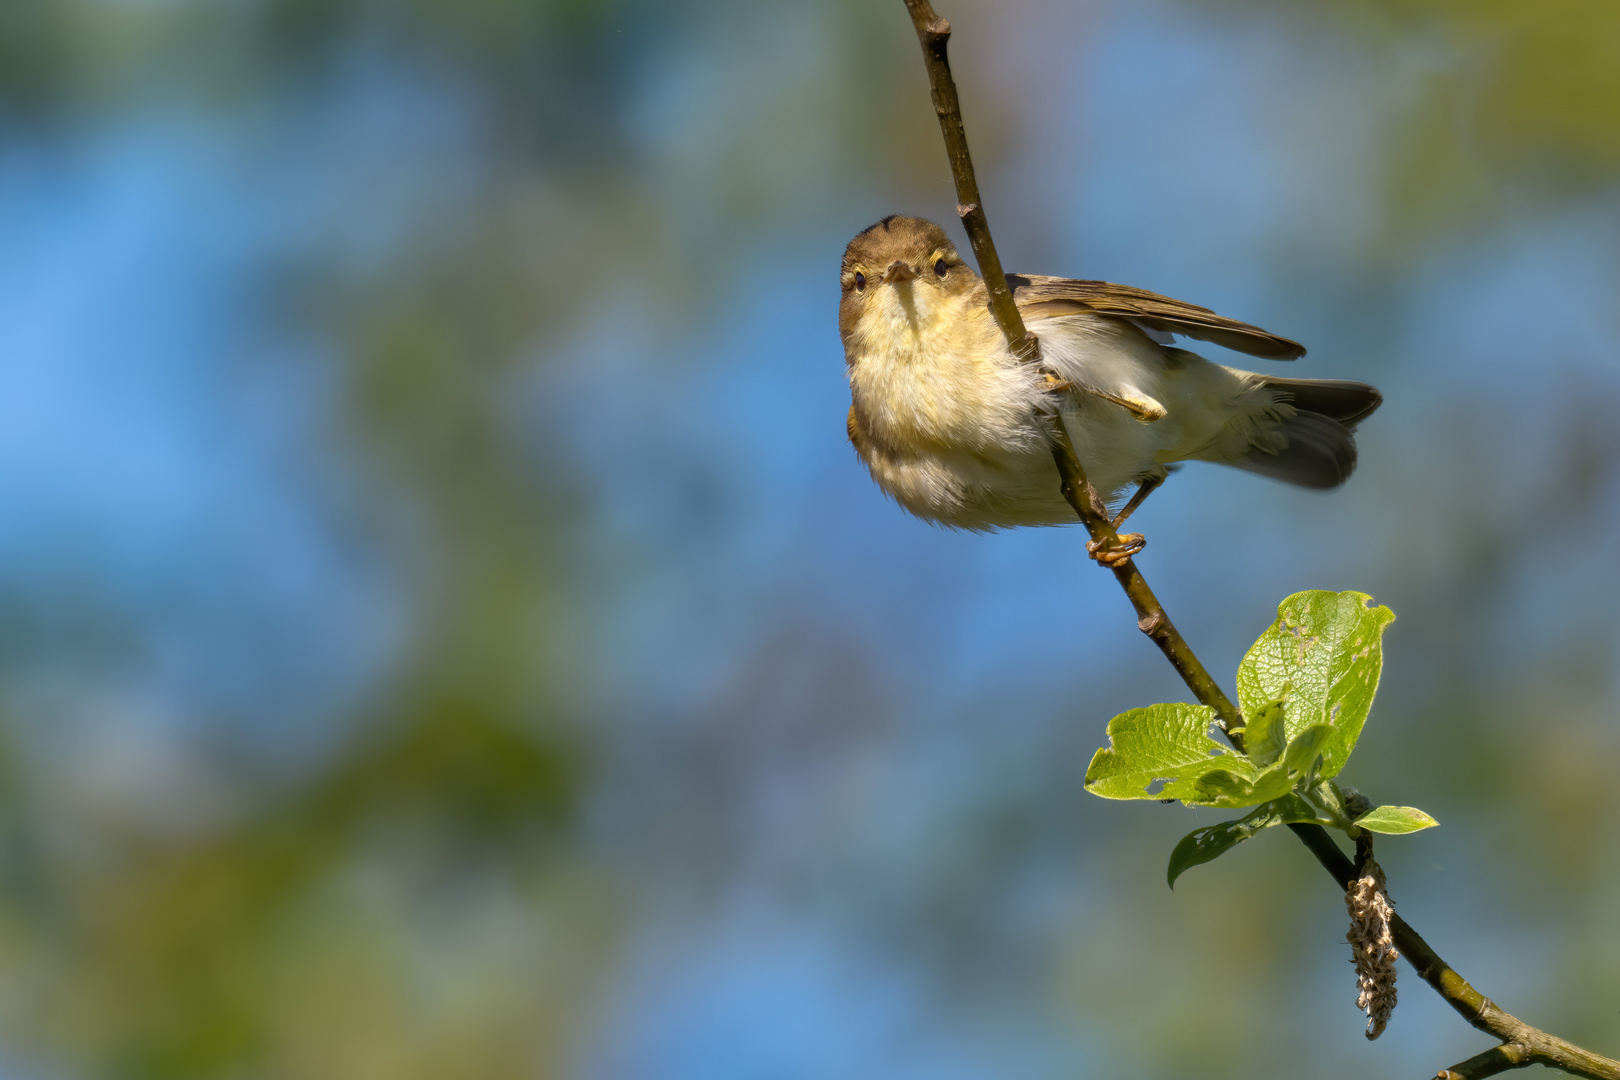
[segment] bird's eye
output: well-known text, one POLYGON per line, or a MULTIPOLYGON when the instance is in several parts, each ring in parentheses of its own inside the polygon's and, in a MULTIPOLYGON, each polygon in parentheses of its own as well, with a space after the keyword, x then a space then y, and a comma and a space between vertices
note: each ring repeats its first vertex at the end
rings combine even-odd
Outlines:
POLYGON ((864 290, 866 283, 866 279, 863 273, 857 272, 854 276, 854 283, 857 290, 864 290))
POLYGON ((934 269, 937 275, 944 277, 948 269, 946 261, 941 257, 934 265, 934 269))

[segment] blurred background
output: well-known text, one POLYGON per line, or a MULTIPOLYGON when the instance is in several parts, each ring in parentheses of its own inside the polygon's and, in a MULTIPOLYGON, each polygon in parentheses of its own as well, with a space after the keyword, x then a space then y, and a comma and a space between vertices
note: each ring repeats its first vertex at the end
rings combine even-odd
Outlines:
MULTIPOLYGON (((1231 816, 1088 797, 1080 778, 1115 711, 1187 695, 1070 529, 962 536, 918 523, 882 498, 847 445, 835 267, 850 235, 891 211, 950 220, 955 202, 915 40, 900 0, 764 5, 731 0, 8 0, 0 10, 0 1078, 388 1078, 758 1080, 1429 1075, 1488 1046, 1403 967, 1401 1007, 1380 1043, 1361 1038, 1340 897, 1287 833, 1270 834, 1164 888, 1168 851, 1187 830, 1231 816)), ((1090 0, 949 1, 954 61, 990 218, 1009 269, 1117 280, 1201 303, 1309 344, 1291 375, 1366 379, 1385 390, 1353 482, 1327 497, 1193 464, 1145 506, 1143 572, 1222 681, 1292 590, 1359 588, 1394 608, 1382 694, 1346 779, 1380 801, 1422 806, 1444 827, 1380 847, 1400 910, 1469 978, 1516 1015, 1620 1055, 1620 364, 1620 12, 1606 0, 1090 0)))

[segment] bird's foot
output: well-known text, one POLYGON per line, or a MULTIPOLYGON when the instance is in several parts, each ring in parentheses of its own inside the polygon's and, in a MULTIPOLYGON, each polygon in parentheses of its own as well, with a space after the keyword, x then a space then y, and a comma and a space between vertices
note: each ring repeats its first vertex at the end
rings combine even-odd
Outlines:
POLYGON ((1137 533, 1132 533, 1092 540, 1087 543, 1086 548, 1090 557, 1101 565, 1110 569, 1115 569, 1127 563, 1131 557, 1141 552, 1145 547, 1146 541, 1144 535, 1137 533))

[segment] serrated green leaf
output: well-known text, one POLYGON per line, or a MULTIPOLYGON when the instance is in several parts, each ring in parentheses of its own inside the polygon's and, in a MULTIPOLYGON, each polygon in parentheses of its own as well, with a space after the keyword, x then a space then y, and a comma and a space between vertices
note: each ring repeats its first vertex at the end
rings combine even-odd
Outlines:
POLYGON ((1173 702, 1129 711, 1116 716, 1106 728, 1112 745, 1096 752, 1086 774, 1085 787, 1099 796, 1118 799, 1180 800, 1188 804, 1239 809, 1286 795, 1292 783, 1281 760, 1266 771, 1257 769, 1246 757, 1229 751, 1208 734, 1214 712, 1206 707, 1173 702))
POLYGON ((1160 780, 1174 783, 1198 778, 1229 763, 1248 768, 1248 761, 1228 752, 1208 734, 1215 713, 1209 707, 1180 703, 1171 703, 1130 710, 1113 718, 1106 727, 1111 746, 1097 751, 1088 767, 1084 786, 1095 794, 1113 799, 1165 799, 1182 797, 1169 790, 1149 790, 1160 780))
POLYGON ((1358 592, 1335 593, 1317 590, 1293 594, 1281 603, 1277 620, 1250 649, 1239 668, 1237 686, 1240 705, 1246 716, 1259 716, 1276 702, 1283 701, 1283 725, 1289 742, 1314 724, 1330 724, 1334 733, 1319 749, 1324 761, 1319 775, 1324 779, 1336 776, 1353 750, 1376 693, 1382 662, 1381 637, 1394 615, 1386 606, 1370 606, 1371 597, 1358 592))
POLYGON ((1381 834, 1403 834, 1438 826, 1438 822, 1428 814, 1416 808, 1396 806, 1380 806, 1355 819, 1354 825, 1381 834))

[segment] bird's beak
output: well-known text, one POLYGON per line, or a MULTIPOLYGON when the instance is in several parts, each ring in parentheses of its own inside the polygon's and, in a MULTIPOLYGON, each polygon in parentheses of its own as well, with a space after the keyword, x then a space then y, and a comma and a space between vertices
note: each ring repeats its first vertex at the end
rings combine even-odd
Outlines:
POLYGON ((912 280, 918 276, 916 271, 906 262, 897 259, 888 266, 884 279, 884 283, 896 284, 912 280))

